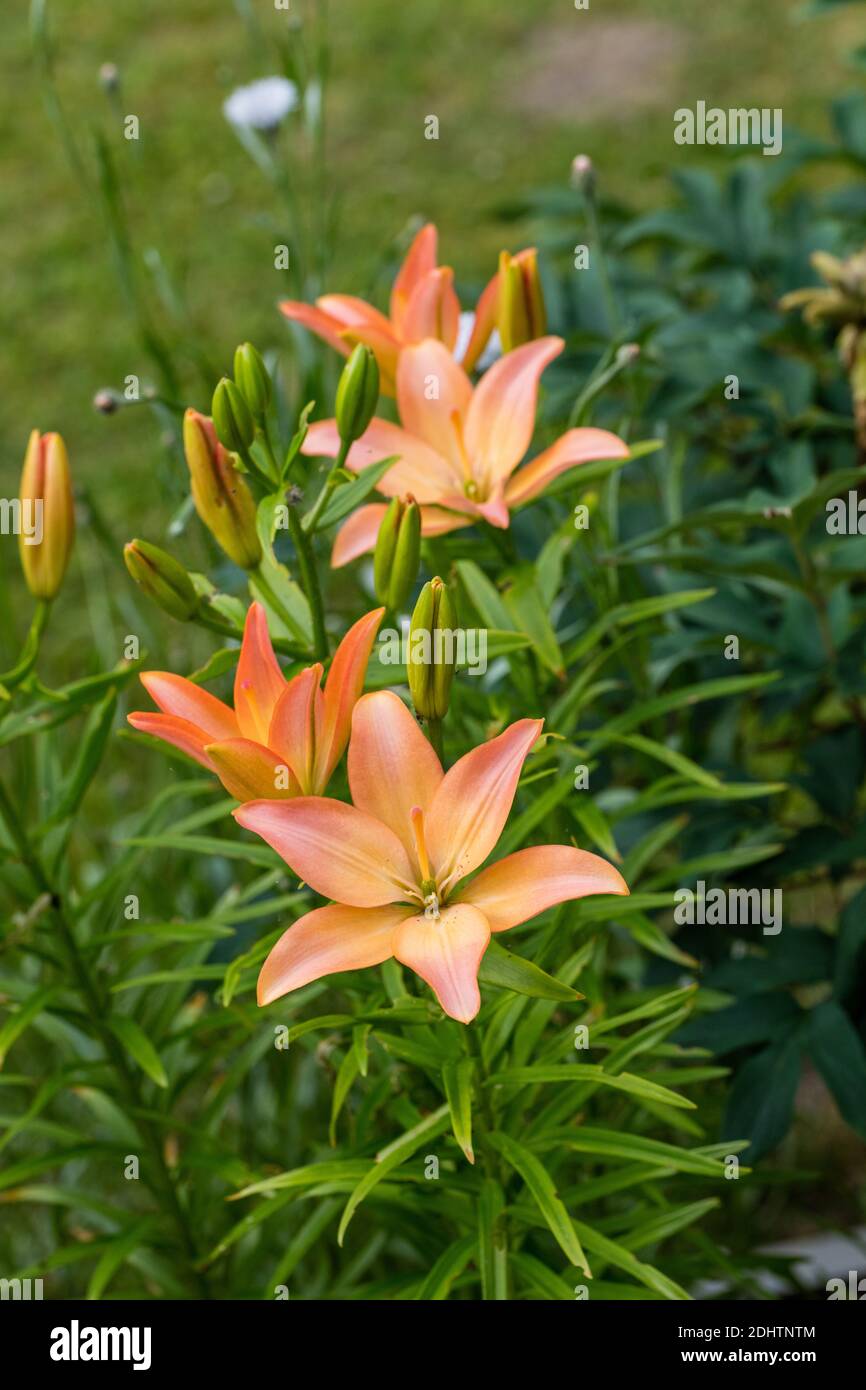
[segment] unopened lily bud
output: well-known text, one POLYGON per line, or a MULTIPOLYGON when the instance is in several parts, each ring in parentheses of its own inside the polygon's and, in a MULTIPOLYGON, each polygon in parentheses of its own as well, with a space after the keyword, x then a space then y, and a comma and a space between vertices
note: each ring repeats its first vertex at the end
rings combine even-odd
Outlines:
POLYGON ((214 426, 220 443, 228 450, 238 453, 245 453, 253 441, 255 434, 255 425, 248 405, 237 385, 228 378, 223 377, 218 384, 213 396, 212 405, 212 414, 214 426))
POLYGON ((74 507, 68 458, 64 439, 57 433, 42 434, 34 428, 29 440, 21 478, 20 493, 19 555, 26 583, 34 598, 51 601, 59 590, 66 570, 74 536, 74 507))
POLYGON ((456 611, 449 587, 438 576, 424 585, 411 619, 407 669, 409 686, 416 713, 423 719, 441 720, 448 711, 451 686, 456 665, 456 642, 457 624, 456 611))
POLYGON ((378 601, 394 611, 403 608, 417 576, 420 557, 421 529, 420 508, 413 498, 402 500, 394 497, 390 503, 381 524, 374 554, 374 584, 378 601))
POLYGON ((271 399, 272 391, 271 379, 262 356, 252 343, 246 342, 236 349, 233 366, 234 381, 254 418, 259 419, 265 416, 271 399))
POLYGON ((132 578, 146 594, 171 616, 181 621, 190 621, 198 606, 198 598, 189 575, 182 565, 164 550, 144 540, 134 539, 124 547, 124 560, 132 578))
POLYGON ((183 437, 185 454, 190 473, 193 500, 199 516, 231 559, 242 568, 249 570, 257 568, 263 555, 256 527, 256 505, 246 483, 234 464, 231 456, 218 440, 213 422, 193 409, 188 409, 184 416, 183 437))
POLYGON ((363 435, 373 417, 379 396, 379 371, 375 356, 368 346, 359 343, 354 348, 341 374, 336 393, 335 413, 339 435, 343 443, 352 443, 363 435))
POLYGON ((537 251, 532 247, 513 256, 504 251, 500 255, 497 324, 504 353, 544 335, 546 324, 546 311, 538 272, 537 251))

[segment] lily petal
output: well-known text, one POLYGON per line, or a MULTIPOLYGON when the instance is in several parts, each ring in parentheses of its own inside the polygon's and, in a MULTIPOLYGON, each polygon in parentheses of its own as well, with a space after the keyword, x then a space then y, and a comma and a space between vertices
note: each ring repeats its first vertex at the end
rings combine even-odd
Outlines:
MULTIPOLYGON (((377 484, 377 490, 387 496, 400 496, 411 493, 419 503, 436 503, 444 491, 451 491, 456 484, 451 464, 421 440, 390 422, 375 417, 362 438, 352 446, 347 457, 348 468, 359 473, 368 466, 393 455, 399 459, 377 484)), ((310 427, 301 451, 307 455, 322 455, 335 458, 339 452, 340 442, 335 420, 318 421, 310 427)))
POLYGON ((336 650, 325 684, 322 728, 317 740, 315 773, 317 786, 324 788, 334 768, 343 754, 350 737, 353 710, 362 692, 371 651, 385 611, 383 606, 365 615, 350 628, 336 650))
POLYGON ((600 856, 569 846, 543 845, 520 850, 483 870, 473 881, 458 890, 458 900, 476 906, 486 917, 493 932, 504 931, 534 917, 548 908, 562 902, 596 894, 628 895, 629 889, 618 870, 600 856))
POLYGON ((354 907, 374 907, 400 901, 405 897, 404 885, 412 882, 411 864, 401 843, 387 826, 351 805, 322 797, 302 797, 286 801, 256 800, 232 812, 241 825, 261 836, 316 893, 354 907))
POLYGON ((478 301, 471 336, 462 360, 462 365, 467 372, 471 372, 487 344, 495 326, 498 306, 499 276, 498 271, 487 284, 478 301))
POLYGON ((460 460, 458 431, 472 401, 472 386, 466 373, 456 362, 444 344, 432 338, 427 338, 422 342, 406 348, 401 352, 397 373, 397 402, 402 424, 409 433, 421 439, 442 457, 452 462, 451 487, 460 487, 463 477, 463 469, 460 460), (435 399, 429 399, 431 381, 436 383, 435 399), (459 419, 457 427, 453 418, 455 411, 459 419))
POLYGON ((478 966, 490 940, 490 927, 482 913, 469 904, 457 904, 444 908, 438 920, 429 920, 422 914, 408 918, 397 927, 393 936, 393 953, 397 960, 415 970, 431 987, 444 1011, 457 1021, 468 1023, 477 1014, 481 1002, 477 980, 478 966))
POLYGON ((142 673, 140 679, 148 693, 164 714, 171 715, 198 727, 203 734, 214 740, 236 737, 239 732, 236 716, 228 706, 205 690, 185 678, 166 672, 154 671, 142 673))
POLYGON ((331 905, 310 912, 289 927, 266 958, 258 979, 257 998, 260 1006, 267 1005, 289 992, 329 974, 370 967, 392 958, 392 941, 394 930, 405 917, 406 907, 383 907, 368 909, 331 905))
POLYGON ((279 303, 279 309, 289 320, 297 322, 309 329, 344 356, 349 356, 350 346, 341 336, 344 325, 317 307, 298 301, 285 300, 279 303))
POLYGON ((372 322, 363 322, 345 328, 342 333, 343 340, 351 351, 359 342, 367 345, 373 352, 376 358, 380 377, 379 384, 381 394, 391 396, 395 395, 395 380, 399 353, 402 345, 401 340, 395 336, 390 325, 384 327, 372 322))
POLYGON ((317 306, 329 316, 340 324, 342 329, 368 326, 389 334, 397 342, 388 318, 372 305, 359 297, 341 294, 327 294, 316 299, 317 306))
POLYGON ((417 283, 410 296, 402 323, 401 332, 404 343, 415 343, 427 338, 441 341, 450 352, 456 343, 459 329, 460 305, 453 287, 453 270, 447 267, 437 267, 417 283))
POLYGON ((128 714, 128 722, 137 730, 161 739, 183 752, 210 771, 216 770, 204 749, 211 736, 207 734, 196 724, 172 715, 150 712, 136 712, 128 714))
POLYGON ((418 864, 410 815, 414 807, 428 808, 443 777, 443 771, 437 755, 410 712, 397 695, 388 690, 364 695, 354 708, 348 758, 349 785, 355 806, 376 817, 391 829, 403 843, 415 869, 418 864))
POLYGON ((408 302, 416 285, 435 268, 437 259, 438 233, 434 224, 428 223, 415 235, 393 284, 390 299, 390 316, 396 330, 402 334, 402 324, 408 302))
POLYGON ((560 337, 548 336, 525 344, 505 355, 485 372, 476 388, 467 416, 465 437, 467 450, 489 485, 506 480, 525 455, 534 432, 539 378, 544 369, 563 350, 564 342, 560 337))
POLYGON ((261 798, 284 799, 300 795, 301 789, 291 769, 275 751, 249 739, 241 738, 217 743, 209 743, 205 750, 223 785, 230 794, 243 803, 261 798))
POLYGON ((261 603, 255 602, 249 608, 245 623, 244 635, 234 685, 234 708, 241 735, 261 743, 267 743, 273 710, 287 683, 275 656, 269 635, 265 611, 261 603))
POLYGON ((317 663, 305 669, 289 681, 274 708, 269 731, 269 744, 282 754, 290 766, 303 794, 315 794, 317 789, 314 784, 316 744, 324 722, 324 700, 319 687, 323 671, 322 665, 317 663))
POLYGON ((570 430, 509 479, 505 494, 509 506, 520 505, 539 495, 555 478, 568 469, 589 461, 628 458, 630 450, 627 444, 615 434, 602 429, 587 427, 570 430))
POLYGON ((523 719, 513 724, 500 735, 472 750, 457 761, 447 773, 433 798, 426 824, 426 839, 432 865, 441 887, 446 878, 450 887, 484 862, 499 838, 511 808, 523 764, 543 726, 543 720, 523 719))

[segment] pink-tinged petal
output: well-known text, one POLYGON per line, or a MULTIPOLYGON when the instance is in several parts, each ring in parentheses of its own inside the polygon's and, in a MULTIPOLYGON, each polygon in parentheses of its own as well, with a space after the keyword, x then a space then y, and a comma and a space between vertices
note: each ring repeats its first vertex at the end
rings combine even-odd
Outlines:
POLYGON ((404 906, 367 909, 332 905, 311 911, 289 927, 270 952, 259 975, 257 997, 260 1006, 266 1005, 286 994, 326 975, 375 966, 391 958, 393 931, 405 917, 408 909, 404 906))
MULTIPOLYGON (((455 485, 453 471, 449 463, 420 439, 388 421, 374 418, 364 435, 351 447, 347 459, 348 468, 358 473, 370 465, 395 455, 400 459, 386 473, 377 485, 377 490, 387 496, 402 496, 411 492, 419 503, 436 503, 444 491, 451 491, 455 485)), ((320 421, 310 427, 301 451, 307 455, 337 457, 340 443, 335 420, 320 421)))
POLYGON ((232 812, 239 824, 261 836, 299 876, 319 894, 350 906, 374 907, 400 901, 405 897, 404 885, 412 883, 411 865, 402 844, 388 827, 351 805, 322 797, 303 797, 281 802, 256 800, 232 812))
POLYGON ((273 650, 268 630, 265 611, 261 603, 253 602, 247 614, 241 651, 234 684, 234 703, 237 722, 242 736, 266 744, 274 708, 285 688, 286 682, 273 650))
POLYGON ((523 719, 513 724, 500 735, 463 756, 449 770, 434 797, 426 823, 427 846, 434 871, 441 888, 445 879, 449 888, 484 862, 498 840, 509 814, 523 765, 543 726, 543 720, 523 719))
POLYGON ((458 900, 475 906, 485 915, 493 932, 504 931, 534 917, 548 908, 562 902, 596 894, 628 895, 629 889, 618 870, 599 856, 570 846, 544 845, 523 849, 486 868, 472 882, 458 889, 458 900))
POLYGON ((275 751, 251 740, 241 738, 207 745, 206 752, 223 785, 229 793, 242 803, 264 798, 283 799, 300 796, 301 789, 286 761, 275 751))
POLYGON ((402 424, 406 431, 422 440, 444 458, 452 462, 451 486, 460 488, 464 475, 460 452, 460 431, 472 398, 472 387, 468 377, 443 344, 431 337, 418 344, 405 348, 400 356, 397 374, 397 402, 402 424))
POLYGON ((142 673, 140 679, 148 693, 164 714, 171 715, 198 727, 203 734, 209 736, 209 741, 235 737, 239 734, 237 719, 231 709, 221 701, 189 680, 171 673, 155 671, 142 673))
MULTIPOLYGON (((330 561, 332 569, 342 567, 358 557, 374 550, 382 520, 386 511, 386 504, 369 504, 360 508, 347 519, 336 536, 330 561)), ((422 506, 421 510, 422 536, 427 537, 441 535, 472 523, 469 517, 456 515, 432 506, 422 506)))
POLYGON ((627 444, 615 434, 602 429, 586 427, 572 429, 510 478, 506 488, 506 500, 510 506, 520 505, 539 495, 559 475, 569 469, 589 461, 628 458, 630 450, 627 444))
POLYGON ((435 268, 437 259, 437 247, 438 239, 437 230, 434 224, 428 223, 416 234, 393 284, 390 299, 390 317, 397 331, 401 333, 403 318, 410 298, 415 286, 435 268))
POLYGON ((210 771, 214 771, 213 765, 204 749, 211 736, 204 733, 199 726, 176 716, 150 712, 136 712, 128 714, 128 721, 136 730, 158 738, 177 748, 210 771))
POLYGON ((462 360, 464 371, 471 372, 485 348, 496 325, 499 285, 498 271, 487 284, 478 301, 471 336, 462 360))
POLYGON ((324 720, 324 699, 319 687, 323 672, 322 664, 317 663, 301 672, 289 681, 274 708, 269 731, 269 745, 280 753, 291 768, 303 795, 315 794, 315 761, 317 740, 321 733, 324 720))
POLYGON ((388 333, 396 341, 391 325, 387 317, 366 301, 358 297, 339 294, 328 294, 317 298, 317 306, 341 325, 341 329, 369 326, 382 332, 388 333))
POLYGON ((384 328, 375 323, 368 322, 346 327, 342 333, 343 340, 350 350, 359 343, 363 343, 373 351, 378 365, 380 378, 379 384, 381 394, 392 397, 395 393, 395 382, 398 358, 402 340, 395 336, 390 326, 384 328))
POLYGON ((344 325, 317 307, 302 302, 286 300, 279 304, 280 311, 289 319, 296 322, 309 329, 344 356, 349 356, 350 346, 341 336, 344 325))
POLYGON ((375 547, 380 527, 387 509, 386 504, 376 503, 363 506, 349 516, 336 535, 332 550, 330 563, 332 568, 340 568, 361 555, 372 551, 375 547))
POLYGON ((451 352, 456 344, 459 329, 460 305, 453 287, 453 271, 447 267, 440 267, 433 270, 416 285, 409 299, 401 328, 403 341, 408 344, 416 343, 428 338, 439 340, 451 352))
POLYGON ((317 737, 316 766, 316 791, 323 791, 349 740, 353 710, 362 692, 371 651, 385 611, 383 606, 365 615, 351 627, 337 648, 324 686, 324 714, 322 731, 317 737))
POLYGON ((438 920, 427 919, 423 913, 409 918, 397 927, 393 936, 393 953, 397 960, 415 970, 432 988, 441 1006, 449 1016, 468 1024, 480 1009, 480 995, 477 980, 479 964, 490 940, 490 927, 481 912, 466 903, 444 907, 438 920))
POLYGON ((418 863, 410 816, 414 807, 425 809, 431 805, 436 791, 443 779, 443 771, 437 755, 410 712, 396 694, 388 690, 364 695, 355 706, 348 758, 348 774, 352 800, 356 806, 389 826, 403 843, 415 868, 418 863))
POLYGON ((476 388, 467 416, 465 436, 467 449, 479 473, 489 485, 505 480, 525 455, 534 431, 539 379, 544 369, 563 349, 564 341, 559 337, 548 336, 525 344, 502 357, 482 377, 476 388))

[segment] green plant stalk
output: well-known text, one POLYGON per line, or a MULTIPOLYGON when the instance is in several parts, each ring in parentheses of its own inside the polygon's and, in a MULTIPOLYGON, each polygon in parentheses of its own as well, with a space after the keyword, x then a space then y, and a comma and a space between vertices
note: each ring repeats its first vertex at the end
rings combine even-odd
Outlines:
POLYGON ((425 721, 425 728, 429 742, 438 756, 440 762, 444 763, 442 720, 432 718, 425 721))
POLYGON ((352 443, 341 440, 339 452, 329 472, 313 507, 305 520, 305 534, 313 534, 317 523, 336 485, 336 475, 344 465, 352 443))
POLYGON ((329 647, 324 617, 324 609, 320 585, 311 543, 303 528, 294 506, 290 504, 288 508, 289 531, 296 550, 301 580, 310 608, 313 627, 314 645, 314 654, 318 659, 326 660, 329 654, 329 647))
POLYGON ((21 656, 15 666, 5 673, 0 673, 0 684, 8 690, 14 688, 24 680, 33 668, 38 658, 40 642, 45 629, 50 611, 50 601, 39 599, 37 601, 31 625, 22 648, 21 656))
MULTIPOLYGON (((491 1092, 485 1083, 489 1071, 484 1062, 480 1041, 474 1024, 469 1024, 463 1030, 462 1039, 466 1051, 476 1064, 476 1074, 479 1079, 477 1093, 480 1103, 480 1113, 483 1119, 483 1130, 478 1137, 481 1141, 478 1145, 487 1178, 498 1182, 504 1192, 508 1181, 502 1158, 493 1153, 490 1146, 485 1142, 486 1134, 494 1132, 498 1128, 493 1109, 491 1092)), ((507 1220, 504 1212, 499 1220, 503 1239, 502 1260, 502 1279, 497 1281, 496 1300, 507 1300, 508 1235, 507 1220)))
POLYGON ((176 1229, 189 1266, 189 1274, 201 1297, 208 1299, 210 1291, 206 1277, 198 1267, 200 1258, 187 1213, 180 1199, 164 1156, 158 1132, 150 1122, 142 1117, 144 1110, 138 1079, 121 1045, 105 1022, 110 1009, 78 946, 72 926, 63 907, 61 897, 49 880, 38 855, 31 845, 4 784, 0 778, 0 814, 39 893, 50 898, 50 911, 55 921, 72 974, 89 1015, 92 1026, 121 1082, 121 1093, 132 1100, 132 1119, 150 1151, 154 1166, 154 1184, 161 1194, 176 1229))

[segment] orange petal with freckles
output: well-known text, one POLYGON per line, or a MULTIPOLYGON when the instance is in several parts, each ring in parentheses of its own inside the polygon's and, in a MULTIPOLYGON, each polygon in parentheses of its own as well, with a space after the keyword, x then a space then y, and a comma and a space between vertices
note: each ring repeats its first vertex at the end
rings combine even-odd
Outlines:
POLYGON ((267 743, 273 710, 285 688, 286 682, 275 656, 269 635, 265 610, 260 603, 254 602, 248 610, 240 656, 234 684, 234 707, 241 735, 261 743, 267 743))
POLYGON ((383 907, 368 909, 332 905, 310 912, 289 927, 266 958, 258 979, 257 998, 260 1006, 267 1005, 289 992, 329 974, 371 967, 392 958, 392 934, 409 910, 405 907, 383 907))
POLYGON ((155 671, 142 673, 140 679, 148 693, 164 714, 173 716, 198 727, 202 734, 210 737, 204 741, 236 737, 239 731, 235 715, 227 705, 194 683, 182 677, 166 672, 155 671))
POLYGON ((569 469, 589 461, 628 458, 630 450, 627 444, 615 434, 602 429, 587 427, 570 430, 509 479, 505 493, 507 503, 511 506, 520 505, 539 495, 557 476, 569 469))
POLYGON ((427 845, 440 887, 446 878, 450 887, 482 864, 496 844, 509 814, 524 761, 543 728, 543 720, 523 719, 513 724, 500 735, 463 756, 450 769, 436 792, 426 820, 427 845))
POLYGON ((628 895, 629 889, 618 870, 599 856, 570 846, 544 845, 523 849, 486 868, 471 882, 458 890, 458 900, 475 906, 485 915, 493 932, 503 931, 530 919, 552 906, 562 902, 596 894, 628 895))
POLYGON ((350 737, 353 710, 362 692, 370 656, 385 609, 381 607, 365 615, 350 628, 336 650, 325 684, 322 727, 317 739, 315 778, 318 790, 323 790, 334 768, 343 754, 350 737))
POLYGON ((388 827, 351 805, 322 797, 303 797, 281 802, 259 799, 232 812, 239 824, 261 836, 290 866, 302 880, 323 896, 354 907, 375 907, 402 900, 405 895, 403 884, 411 883, 412 868, 402 844, 388 827))
POLYGON ((506 354, 485 372, 475 390, 467 416, 465 435, 468 452, 483 470, 488 485, 503 481, 512 473, 527 451, 534 432, 539 378, 544 369, 563 349, 564 341, 559 337, 548 336, 525 344, 506 354))
POLYGON ((204 749, 211 736, 204 733, 199 726, 176 716, 151 712, 137 712, 128 714, 128 722, 137 730, 161 739, 185 753, 210 771, 214 771, 213 764, 204 749))
POLYGON ((465 372, 455 361, 443 343, 428 337, 422 342, 404 349, 400 356, 397 374, 397 403, 403 427, 412 435, 421 439, 444 458, 452 462, 452 486, 459 487, 464 477, 458 432, 472 399, 472 386, 465 372), (431 380, 436 386, 435 399, 428 399, 431 380), (456 426, 453 416, 455 412, 459 418, 456 426))
POLYGON ((403 317, 411 295, 417 284, 436 267, 438 238, 437 230, 434 224, 428 223, 415 235, 393 284, 390 299, 390 317, 397 331, 401 333, 403 317))
POLYGON ((288 682, 274 709, 269 730, 269 744, 283 755, 291 767, 303 794, 315 794, 314 779, 316 747, 324 719, 324 700, 319 687, 323 671, 322 665, 318 663, 305 669, 288 682))
POLYGON ((433 270, 416 285, 409 298, 401 327, 401 335, 404 343, 415 343, 427 338, 439 340, 449 351, 453 349, 458 337, 460 312, 459 301, 453 287, 453 271, 447 267, 440 267, 433 270))
POLYGON ((223 785, 229 793, 242 803, 264 798, 284 799, 299 796, 301 789, 290 768, 277 752, 254 741, 241 738, 207 745, 206 752, 223 785))
POLYGON ((350 346, 341 336, 344 325, 330 315, 311 305, 302 302, 286 300, 279 304, 280 311, 289 319, 296 322, 309 329, 344 356, 349 356, 350 346))
POLYGON ((358 808, 376 817, 392 829, 407 849, 414 867, 417 863, 410 816, 414 807, 428 808, 443 777, 443 771, 437 755, 410 712, 397 695, 388 690, 364 695, 354 708, 348 758, 348 774, 352 800, 358 808))
POLYGON ((490 940, 490 928, 483 914, 469 904, 456 904, 444 908, 437 920, 428 920, 423 913, 409 918, 397 927, 393 936, 393 953, 397 960, 415 970, 432 988, 441 1006, 449 1016, 463 1023, 471 1022, 480 1008, 480 995, 477 980, 478 966, 490 940))

